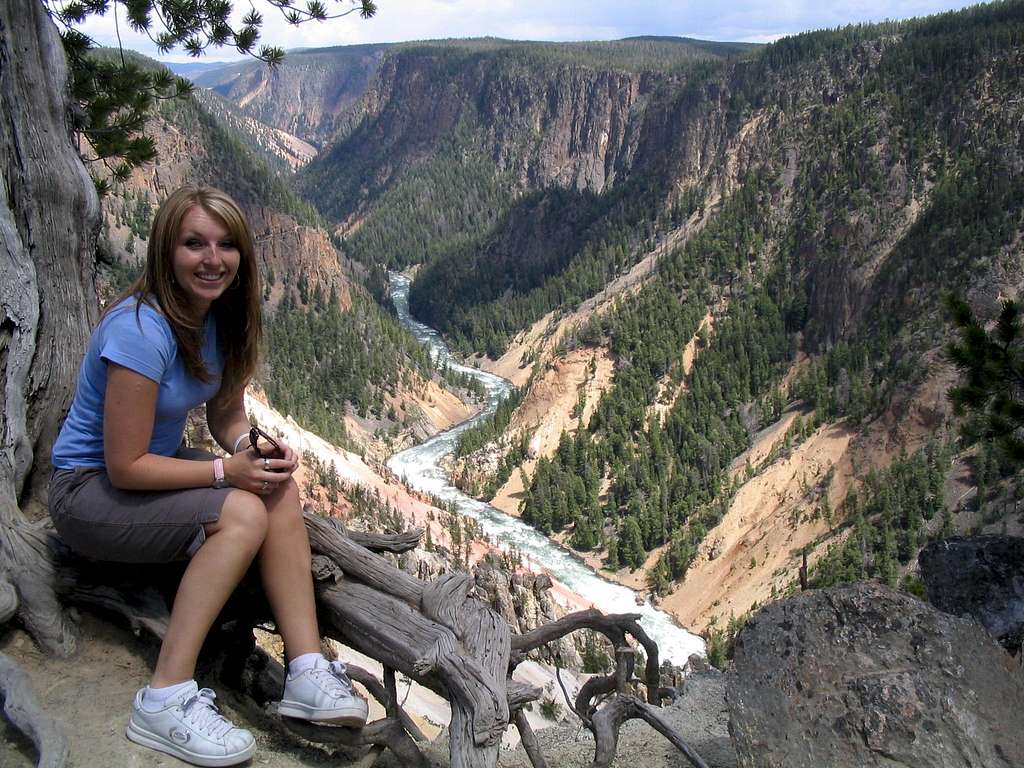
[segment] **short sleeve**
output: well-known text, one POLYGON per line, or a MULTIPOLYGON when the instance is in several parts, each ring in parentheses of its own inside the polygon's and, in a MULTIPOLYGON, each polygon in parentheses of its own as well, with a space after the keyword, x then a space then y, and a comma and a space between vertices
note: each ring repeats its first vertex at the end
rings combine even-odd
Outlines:
POLYGON ((99 352, 101 359, 112 362, 136 372, 158 383, 163 379, 176 354, 176 342, 165 320, 153 308, 143 305, 137 313, 133 305, 110 314, 104 321, 103 337, 99 352))

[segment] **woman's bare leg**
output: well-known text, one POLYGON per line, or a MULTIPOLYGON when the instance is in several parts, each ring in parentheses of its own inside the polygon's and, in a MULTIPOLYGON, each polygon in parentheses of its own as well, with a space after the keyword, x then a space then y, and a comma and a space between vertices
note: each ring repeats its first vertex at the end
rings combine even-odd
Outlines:
POLYGON ((213 622, 244 575, 263 543, 268 529, 268 513, 263 499, 246 491, 234 490, 226 498, 218 521, 205 526, 207 539, 189 562, 177 591, 167 631, 163 641, 151 683, 152 687, 170 686, 191 679, 194 675, 199 652, 213 622))
POLYGON ((294 481, 290 479, 280 485, 279 489, 265 499, 268 521, 267 533, 258 556, 264 590, 270 604, 278 630, 284 642, 286 658, 290 660, 300 655, 320 651, 320 636, 317 621, 311 570, 311 553, 307 531, 303 520, 299 490, 294 481))

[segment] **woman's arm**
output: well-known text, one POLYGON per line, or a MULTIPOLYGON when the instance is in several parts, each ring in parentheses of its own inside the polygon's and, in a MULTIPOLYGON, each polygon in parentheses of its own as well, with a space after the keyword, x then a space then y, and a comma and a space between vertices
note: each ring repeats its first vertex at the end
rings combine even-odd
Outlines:
MULTIPOLYGON (((132 370, 111 362, 108 366, 104 413, 104 451, 108 477, 115 487, 127 490, 167 490, 211 486, 214 481, 213 462, 181 459, 150 453, 149 446, 154 425, 159 384, 132 370)), ((270 459, 269 468, 249 450, 225 459, 225 475, 232 486, 258 493, 268 493, 294 470, 294 462, 283 459, 270 459)))
MULTIPOLYGON (((237 396, 233 397, 224 405, 216 398, 207 403, 207 420, 212 436, 225 451, 236 454, 232 459, 225 459, 225 473, 230 485, 237 485, 232 471, 244 462, 241 457, 244 453, 252 462, 261 461, 251 452, 246 452, 250 445, 249 438, 250 423, 244 407, 244 392, 239 392, 237 396), (233 450, 237 442, 238 450, 233 450)), ((283 452, 280 457, 271 460, 275 471, 271 483, 275 486, 293 473, 298 466, 294 450, 281 439, 276 439, 283 452)))
POLYGON ((149 453, 149 445, 153 431, 159 385, 154 381, 128 368, 108 362, 104 414, 104 454, 109 479, 115 487, 128 490, 163 490, 207 486, 213 483, 213 468, 211 463, 185 460, 149 453))
POLYGON ((207 421, 211 434, 216 441, 227 453, 232 454, 243 451, 249 447, 248 433, 251 427, 244 408, 244 400, 243 393, 239 393, 237 397, 233 397, 227 405, 219 404, 216 399, 208 402, 206 407, 207 421), (239 444, 236 452, 235 443, 239 444), (244 438, 239 442, 239 438, 244 438))

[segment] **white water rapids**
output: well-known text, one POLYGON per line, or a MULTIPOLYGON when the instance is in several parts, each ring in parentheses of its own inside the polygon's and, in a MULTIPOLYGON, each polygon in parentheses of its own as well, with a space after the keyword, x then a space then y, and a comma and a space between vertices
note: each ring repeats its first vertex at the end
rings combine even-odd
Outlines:
POLYGON ((530 526, 484 502, 471 498, 452 485, 440 465, 442 459, 455 451, 461 433, 494 412, 498 403, 510 392, 511 384, 501 377, 460 364, 455 360, 438 332, 412 318, 408 306, 410 280, 392 272, 391 293, 400 320, 428 349, 440 368, 445 365, 478 379, 487 391, 486 407, 477 415, 419 445, 394 455, 387 462, 388 467, 412 487, 454 503, 458 511, 479 521, 485 533, 502 548, 514 547, 560 582, 605 613, 640 613, 643 628, 658 645, 661 657, 681 667, 692 653, 705 653, 702 639, 680 627, 668 614, 655 608, 647 601, 641 606, 636 605, 636 593, 630 589, 602 578, 580 559, 530 526))

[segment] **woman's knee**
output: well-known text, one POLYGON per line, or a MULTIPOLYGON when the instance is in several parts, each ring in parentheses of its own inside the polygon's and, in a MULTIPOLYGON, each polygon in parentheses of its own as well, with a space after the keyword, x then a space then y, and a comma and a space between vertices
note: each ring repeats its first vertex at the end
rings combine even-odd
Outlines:
POLYGON ((282 482, 276 491, 267 500, 268 513, 276 520, 286 520, 304 525, 300 491, 298 485, 291 477, 282 482))
POLYGON ((217 522, 207 529, 207 533, 224 533, 249 543, 256 549, 261 545, 266 536, 268 525, 268 517, 266 505, 260 497, 247 491, 236 489, 228 495, 222 507, 220 517, 217 522))

